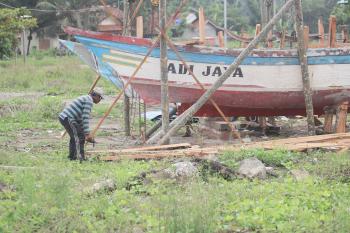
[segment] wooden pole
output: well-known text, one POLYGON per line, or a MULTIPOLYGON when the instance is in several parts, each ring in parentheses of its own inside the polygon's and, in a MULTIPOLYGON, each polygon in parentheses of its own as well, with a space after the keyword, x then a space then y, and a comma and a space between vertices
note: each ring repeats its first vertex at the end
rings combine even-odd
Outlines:
POLYGON ((205 42, 205 20, 204 11, 203 7, 200 7, 199 10, 199 40, 201 44, 204 44, 205 42))
MULTIPOLYGON (((261 32, 261 24, 256 24, 255 37, 261 32)), ((255 47, 257 48, 260 46, 258 45, 255 47)))
POLYGON ((315 135, 315 127, 313 109, 312 95, 312 91, 310 83, 308 67, 307 60, 307 56, 305 46, 304 36, 303 17, 301 5, 301 0, 295 0, 295 7, 296 15, 295 13, 296 32, 298 40, 298 48, 299 58, 301 69, 302 80, 303 84, 303 88, 305 103, 307 119, 308 129, 308 135, 315 135))
POLYGON ((295 0, 288 0, 279 11, 263 29, 261 33, 249 43, 248 47, 244 49, 231 65, 228 68, 223 75, 221 75, 209 89, 199 98, 197 102, 188 109, 179 117, 173 121, 170 125, 170 130, 164 135, 160 132, 154 135, 147 143, 156 143, 163 144, 167 140, 195 114, 208 100, 214 93, 230 76, 239 66, 241 63, 250 53, 261 40, 266 37, 267 34, 282 16, 284 12, 288 10, 294 3, 295 0))
POLYGON ((218 41, 219 47, 224 48, 225 46, 224 38, 223 33, 223 31, 219 31, 218 34, 218 41))
POLYGON ((138 16, 136 22, 137 22, 136 25, 136 37, 141 38, 143 38, 143 18, 142 16, 138 16))
MULTIPOLYGON (((167 58, 167 43, 164 35, 162 32, 166 33, 165 27, 166 17, 166 0, 160 0, 159 3, 159 13, 160 19, 159 23, 161 31, 160 48, 160 56, 161 90, 161 98, 162 120, 162 130, 163 132, 167 132, 169 125, 169 104, 168 81, 168 66, 167 68, 168 63, 167 58)), ((168 140, 165 144, 169 144, 168 140)))
MULTIPOLYGON (((153 50, 158 44, 160 40, 161 35, 159 34, 157 38, 155 40, 152 45, 149 49, 145 56, 135 70, 128 80, 124 85, 124 87, 122 90, 116 97, 107 110, 94 129, 91 133, 91 136, 94 137, 97 131, 110 113, 117 102, 124 93, 127 88, 133 80, 140 69, 150 55, 153 50)), ((166 28, 169 28, 173 23, 178 16, 181 10, 187 2, 189 0, 183 0, 171 18, 166 24, 166 28)))
POLYGON ((336 46, 336 17, 332 15, 331 15, 329 19, 329 24, 328 45, 331 48, 335 48, 336 46))
POLYGON ((324 46, 324 30, 323 19, 321 16, 318 20, 318 25, 319 41, 319 47, 323 48, 324 46))

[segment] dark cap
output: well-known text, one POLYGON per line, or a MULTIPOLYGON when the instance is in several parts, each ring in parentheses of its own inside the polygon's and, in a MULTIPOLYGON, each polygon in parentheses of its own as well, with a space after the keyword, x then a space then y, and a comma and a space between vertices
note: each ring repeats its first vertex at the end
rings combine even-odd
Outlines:
POLYGON ((90 94, 92 95, 90 96, 97 96, 101 98, 99 99, 104 99, 102 95, 100 95, 102 94, 94 90, 92 90, 90 94))

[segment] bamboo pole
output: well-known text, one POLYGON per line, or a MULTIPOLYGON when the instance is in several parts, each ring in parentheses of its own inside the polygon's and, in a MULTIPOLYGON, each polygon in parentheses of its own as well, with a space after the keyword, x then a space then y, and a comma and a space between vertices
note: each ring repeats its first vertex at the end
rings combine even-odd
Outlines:
MULTIPOLYGON (((192 71, 179 52, 172 41, 171 41, 167 35, 165 35, 168 45, 175 53, 181 62, 191 75, 196 82, 205 93, 205 89, 206 90, 202 83, 199 80, 192 71)), ((235 137, 240 139, 241 138, 239 133, 236 129, 234 125, 231 123, 217 104, 211 97, 210 99, 209 99, 211 103, 216 109, 220 115, 228 125, 230 128, 235 137)))
POLYGON ((279 11, 263 29, 261 33, 249 43, 248 47, 244 49, 231 65, 228 68, 223 75, 221 75, 211 87, 199 98, 197 102, 188 109, 179 117, 170 124, 170 129, 164 136, 161 131, 154 135, 147 143, 152 143, 159 142, 159 145, 163 143, 167 140, 195 114, 207 101, 214 93, 227 79, 238 67, 240 64, 250 53, 260 41, 264 38, 266 38, 267 34, 282 16, 284 12, 288 10, 293 4, 295 0, 288 0, 282 7, 279 11))
POLYGON ((302 80, 303 84, 303 88, 305 103, 307 119, 308 129, 308 135, 315 135, 315 129, 313 105, 312 96, 312 91, 310 83, 308 67, 307 60, 306 48, 304 38, 303 16, 301 4, 301 0, 295 0, 295 12, 296 10, 295 18, 296 30, 298 41, 298 48, 299 58, 301 69, 302 80))
MULTIPOLYGON (((165 25, 166 17, 165 13, 166 9, 166 0, 160 0, 159 3, 159 22, 160 28, 163 33, 161 33, 160 46, 160 62, 161 84, 161 98, 162 120, 162 131, 165 132, 168 130, 169 124, 169 104, 168 81, 168 69, 167 64, 168 66, 167 49, 167 42, 165 38, 165 25)), ((165 142, 165 144, 169 144, 169 140, 168 142, 165 142)))
MULTIPOLYGON (((125 91, 135 77, 138 72, 149 56, 160 40, 161 35, 159 34, 157 38, 155 40, 152 45, 149 49, 145 56, 135 70, 128 80, 125 84, 123 89, 122 90, 116 97, 107 110, 104 115, 100 120, 90 135, 94 137, 97 131, 105 120, 112 110, 112 109, 120 98, 125 92, 125 91)), ((187 2, 189 0, 183 0, 171 18, 167 23, 165 28, 169 28, 173 23, 178 16, 181 10, 187 2)))

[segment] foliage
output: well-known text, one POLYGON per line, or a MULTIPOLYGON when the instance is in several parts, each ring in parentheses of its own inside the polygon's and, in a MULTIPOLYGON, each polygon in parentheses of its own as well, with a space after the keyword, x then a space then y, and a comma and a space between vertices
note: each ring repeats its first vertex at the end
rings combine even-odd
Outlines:
POLYGON ((26 10, 25 8, 9 9, 0 8, 0 59, 7 58, 11 56, 15 47, 17 46, 17 38, 16 40, 17 33, 21 32, 25 28, 32 28, 36 26, 36 18, 28 18, 25 16, 30 15, 30 11, 26 10))

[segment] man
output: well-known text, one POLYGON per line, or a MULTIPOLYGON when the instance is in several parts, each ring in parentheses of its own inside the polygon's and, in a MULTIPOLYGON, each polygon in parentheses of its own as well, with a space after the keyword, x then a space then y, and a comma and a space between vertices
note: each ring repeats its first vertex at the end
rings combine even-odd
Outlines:
POLYGON ((93 103, 98 104, 103 98, 100 93, 93 91, 88 95, 81 96, 75 100, 59 114, 59 120, 66 130, 70 137, 69 150, 69 159, 74 160, 78 159, 83 160, 85 159, 84 152, 84 147, 85 141, 93 143, 95 142, 93 137, 90 136, 89 122, 89 118, 93 103))

